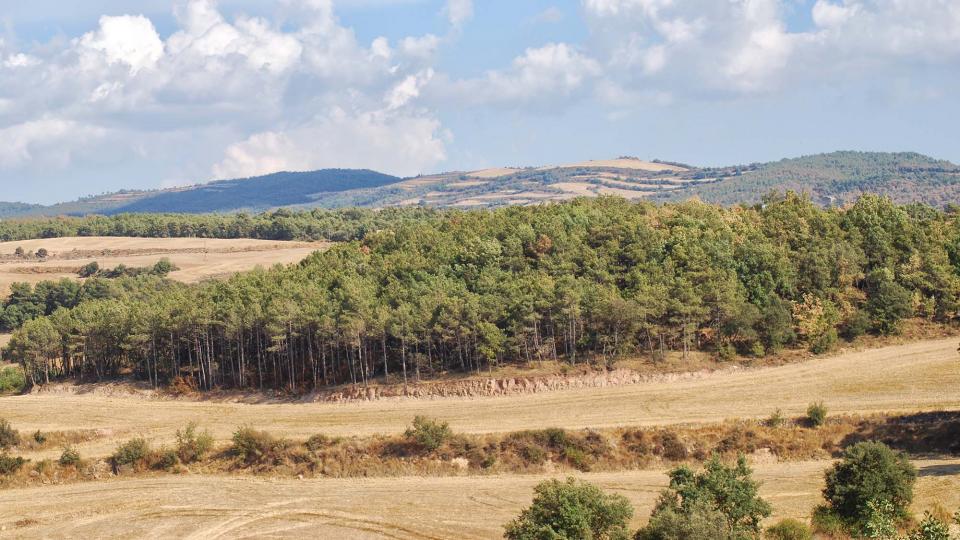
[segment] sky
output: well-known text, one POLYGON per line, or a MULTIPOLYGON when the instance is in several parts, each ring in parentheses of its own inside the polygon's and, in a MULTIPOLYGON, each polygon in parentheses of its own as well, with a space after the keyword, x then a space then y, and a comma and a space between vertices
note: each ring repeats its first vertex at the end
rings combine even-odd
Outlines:
POLYGON ((712 166, 757 162, 835 150, 915 151, 960 163, 960 0, 83 0, 0 0, 0 201, 50 203, 122 189, 152 189, 287 170, 369 168, 401 176, 500 166, 545 165, 626 155, 712 166))

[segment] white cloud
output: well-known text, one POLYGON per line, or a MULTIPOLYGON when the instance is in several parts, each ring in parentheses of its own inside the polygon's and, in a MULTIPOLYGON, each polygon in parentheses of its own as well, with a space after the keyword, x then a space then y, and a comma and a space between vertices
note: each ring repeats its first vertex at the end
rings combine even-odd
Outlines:
POLYGON ((90 55, 101 55, 110 63, 126 63, 133 73, 145 68, 153 67, 164 53, 164 46, 151 21, 143 16, 104 16, 100 18, 98 30, 84 35, 76 43, 86 61, 94 61, 90 55))
POLYGON ((278 171, 300 171, 324 168, 368 168, 400 175, 415 175, 444 160, 446 156, 440 123, 433 118, 389 110, 353 113, 336 108, 305 125, 283 131, 269 131, 258 133, 227 149, 225 159, 215 167, 214 172, 218 178, 231 178, 252 176, 278 171))
POLYGON ((474 105, 499 104, 518 106, 544 107, 561 99, 570 98, 584 89, 588 81, 600 74, 601 69, 598 63, 569 44, 561 43, 551 43, 540 47, 527 49, 524 54, 514 59, 510 69, 491 71, 481 78, 443 83, 436 91, 448 97, 452 95, 463 101, 474 105))
MULTIPOLYGON (((174 10, 177 28, 163 41, 150 20, 141 15, 103 16, 97 28, 73 40, 50 42, 19 51, 0 42, 0 166, 8 170, 42 169, 46 166, 72 162, 80 138, 91 162, 114 162, 113 155, 146 160, 172 157, 176 163, 157 173, 156 182, 191 175, 197 180, 227 172, 268 172, 270 166, 351 166, 337 161, 337 155, 349 156, 353 166, 390 167, 390 172, 419 171, 445 157, 442 126, 430 111, 413 106, 433 74, 430 64, 442 41, 431 35, 399 38, 395 51, 386 38, 377 38, 364 47, 351 29, 339 23, 330 0, 285 0, 284 8, 295 17, 275 20, 241 15, 226 19, 213 0, 180 0, 174 10), (363 144, 365 135, 375 142, 363 144)), ((471 15, 469 3, 451 4, 450 18, 460 24, 471 15)))
POLYGON ((473 0, 447 0, 444 11, 450 23, 454 28, 459 27, 472 17, 474 12, 473 0))
POLYGON ((35 157, 43 157, 43 167, 62 169, 70 165, 76 150, 104 135, 104 130, 95 127, 82 125, 73 121, 56 118, 41 118, 0 129, 0 169, 13 169, 32 163, 35 157))
POLYGON ((828 0, 817 0, 812 9, 812 17, 815 24, 819 27, 835 27, 846 22, 859 11, 859 5, 855 3, 849 4, 836 4, 828 0))

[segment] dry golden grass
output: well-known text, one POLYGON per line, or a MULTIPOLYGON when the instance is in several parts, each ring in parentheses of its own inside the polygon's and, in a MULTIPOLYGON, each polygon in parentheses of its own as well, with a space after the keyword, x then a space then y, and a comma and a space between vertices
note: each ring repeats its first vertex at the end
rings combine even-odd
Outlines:
POLYGON ((269 241, 244 239, 152 238, 103 237, 70 237, 0 243, 0 288, 0 296, 5 296, 11 284, 17 282, 35 282, 65 278, 77 279, 76 269, 95 260, 102 268, 112 268, 120 264, 135 267, 151 266, 163 257, 168 258, 180 269, 169 276, 173 279, 189 283, 249 270, 259 266, 269 267, 275 264, 287 264, 299 261, 314 251, 326 248, 328 244, 318 243, 269 241), (35 259, 19 260, 10 258, 18 246, 29 252, 35 252, 41 248, 47 249, 51 255, 44 263, 35 259))
POLYGON ((545 167, 545 169, 554 168, 588 168, 597 167, 608 168, 629 169, 656 172, 663 171, 685 171, 685 168, 661 163, 656 163, 635 159, 613 159, 611 160, 593 160, 552 167, 545 167))
POLYGON ((492 398, 455 398, 420 401, 409 399, 346 403, 286 403, 252 404, 205 401, 150 400, 134 397, 112 397, 104 391, 45 393, 0 398, 0 413, 23 432, 86 429, 113 430, 114 435, 78 447, 85 456, 109 455, 119 440, 140 434, 159 443, 170 442, 174 431, 193 419, 210 429, 217 439, 224 442, 239 424, 265 429, 279 436, 302 439, 319 432, 340 436, 400 433, 416 415, 426 415, 448 421, 456 432, 488 433, 557 427, 574 429, 718 422, 735 418, 765 418, 778 408, 787 416, 802 416, 810 402, 823 401, 834 415, 879 412, 910 412, 960 409, 960 370, 954 337, 856 352, 775 367, 730 371, 669 381, 603 388, 590 388, 492 398))
POLYGON ((490 179, 509 175, 520 171, 523 169, 509 168, 491 168, 470 172, 465 175, 469 177, 490 179))
MULTIPOLYGON (((412 539, 481 539, 502 537, 502 526, 531 501, 533 487, 548 476, 540 475, 510 475, 487 477, 418 477, 355 479, 285 480, 243 477, 190 475, 154 477, 0 491, 0 533, 23 537, 120 538, 205 538, 302 537, 358 539, 377 538, 412 539)), ((756 477, 763 482, 761 493, 774 506, 774 520, 783 517, 807 518, 812 507, 819 502, 823 471, 831 464, 827 460, 756 466, 756 477)), ((629 498, 636 510, 633 526, 638 527, 645 521, 667 479, 663 471, 635 471, 576 475, 629 498)), ((950 510, 960 505, 960 460, 924 460, 915 462, 920 471, 915 508, 919 512, 938 502, 950 510)))

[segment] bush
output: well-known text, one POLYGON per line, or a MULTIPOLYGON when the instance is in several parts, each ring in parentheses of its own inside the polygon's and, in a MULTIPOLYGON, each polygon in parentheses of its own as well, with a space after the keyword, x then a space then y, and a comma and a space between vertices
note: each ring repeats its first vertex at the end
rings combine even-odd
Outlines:
POLYGON ((10 475, 20 470, 27 461, 23 458, 18 456, 16 458, 5 453, 0 453, 0 475, 10 475))
POLYGON ((47 249, 43 248, 39 248, 36 253, 36 256, 41 259, 46 259, 49 255, 49 253, 47 249))
POLYGON ((530 507, 523 510, 517 518, 506 525, 505 537, 509 540, 535 540, 546 538, 559 540, 590 539, 605 540, 624 539, 628 538, 627 525, 634 511, 624 496, 607 494, 591 484, 569 478, 565 481, 549 480, 536 486, 534 500, 530 507))
POLYGON ((811 520, 814 532, 830 537, 837 537, 846 536, 846 527, 842 519, 828 506, 821 505, 814 509, 811 520))
POLYGON ((894 517, 901 520, 908 517, 908 508, 913 496, 913 487, 917 474, 915 469, 906 456, 892 450, 880 442, 862 442, 846 449, 841 460, 825 473, 826 485, 823 494, 829 507, 845 524, 849 530, 856 533, 862 531, 867 522, 874 513, 870 506, 889 504, 894 517))
POLYGON ((18 393, 22 391, 26 385, 26 378, 22 369, 17 366, 8 366, 0 369, 0 394, 7 393, 18 393))
POLYGON ((783 415, 782 410, 778 408, 771 415, 765 422, 768 427, 776 428, 781 426, 785 423, 785 419, 783 415))
POLYGON ((75 466, 79 464, 81 460, 81 456, 77 450, 70 446, 65 446, 58 461, 61 466, 75 466))
POLYGON ((812 540, 812 532, 808 526, 801 522, 793 519, 783 519, 773 526, 767 529, 764 536, 769 540, 812 540))
POLYGON ((19 432, 13 428, 7 420, 0 418, 0 450, 6 450, 19 444, 20 440, 19 432))
POLYGON ((263 431, 258 431, 248 427, 241 427, 234 433, 232 438, 233 442, 232 452, 242 460, 248 463, 256 462, 261 460, 272 452, 279 443, 272 435, 263 431))
POLYGON ((89 278, 94 276, 99 273, 100 269, 98 262, 94 261, 83 266, 78 272, 78 276, 82 278, 89 278))
POLYGON ((151 468, 158 470, 169 470, 176 466, 179 462, 178 454, 175 450, 168 448, 162 448, 151 455, 151 468))
POLYGON ((810 351, 815 354, 822 354, 831 351, 838 341, 838 335, 836 329, 831 327, 821 334, 812 337, 809 346, 810 351))
POLYGON ((47 441, 47 437, 39 430, 38 430, 32 435, 33 439, 38 445, 42 445, 47 441))
POLYGON ((410 440, 428 452, 432 452, 436 450, 448 439, 452 436, 452 431, 446 422, 441 422, 422 416, 416 416, 413 422, 413 426, 405 432, 405 436, 410 440))
POLYGON ((115 468, 128 465, 133 466, 137 466, 142 464, 150 454, 150 447, 146 440, 142 438, 134 438, 118 446, 114 453, 110 459, 115 468))
POLYGON ((817 402, 809 405, 807 411, 807 419, 810 426, 815 427, 820 427, 825 423, 828 411, 825 405, 821 402, 817 402))
POLYGON ((727 520, 723 513, 703 501, 694 501, 686 511, 674 506, 666 506, 662 510, 654 512, 647 526, 639 530, 635 536, 635 540, 677 540, 700 539, 726 539, 730 537, 727 527, 727 520))
POLYGON ((684 538, 685 529, 680 528, 684 519, 698 523, 700 527, 708 528, 717 521, 711 510, 717 510, 723 519, 725 535, 698 536, 704 538, 747 538, 759 535, 761 521, 772 513, 770 505, 758 496, 759 484, 752 479, 752 472, 748 466, 745 458, 741 455, 734 466, 724 465, 716 455, 710 459, 702 472, 696 473, 685 465, 670 471, 670 488, 663 492, 650 520, 650 525, 639 532, 637 538, 645 540, 684 538))
POLYGON ((305 444, 308 450, 315 452, 339 442, 340 438, 334 438, 321 434, 315 434, 308 439, 305 444))
POLYGON ((901 320, 913 314, 913 296, 908 290, 896 283, 886 271, 874 271, 867 277, 869 296, 866 307, 870 317, 872 329, 881 334, 892 334, 898 332, 901 320))
POLYGON ((209 431, 205 431, 197 433, 197 424, 194 422, 189 422, 183 429, 176 432, 177 445, 176 454, 180 461, 187 464, 200 460, 210 451, 213 445, 213 438, 209 431))

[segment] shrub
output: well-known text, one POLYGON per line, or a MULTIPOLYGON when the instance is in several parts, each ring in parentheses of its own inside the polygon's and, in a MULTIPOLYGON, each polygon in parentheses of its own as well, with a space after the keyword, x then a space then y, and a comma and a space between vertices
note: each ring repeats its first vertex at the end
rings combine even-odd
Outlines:
POLYGON ((907 536, 906 540, 951 540, 950 529, 948 524, 927 512, 924 518, 918 526, 907 536))
POLYGON ((759 484, 752 479, 752 472, 748 466, 745 458, 741 455, 733 466, 724 465, 716 455, 710 459, 702 472, 696 473, 685 465, 670 471, 670 488, 663 492, 650 520, 654 528, 649 526, 638 533, 638 538, 646 540, 684 538, 676 527, 685 518, 698 523, 704 528, 716 522, 716 517, 707 510, 714 509, 722 515, 726 534, 719 536, 701 536, 705 538, 750 537, 760 534, 760 522, 771 514, 771 506, 758 496, 759 484), (667 524, 673 528, 664 528, 667 524))
POLYGON ((694 501, 686 511, 674 506, 667 506, 653 514, 647 526, 639 530, 635 536, 635 540, 677 540, 700 539, 725 539, 730 538, 727 527, 727 521, 724 514, 704 501, 694 501))
POLYGON ((20 470, 27 461, 23 458, 18 456, 16 458, 5 453, 0 453, 0 475, 10 475, 20 470))
POLYGON ((432 452, 436 450, 448 439, 452 436, 452 431, 446 422, 441 422, 422 416, 415 416, 412 427, 405 432, 405 436, 410 440, 428 452, 432 452))
POLYGON ((591 484, 570 478, 565 481, 549 480, 536 486, 532 506, 523 510, 517 518, 506 525, 505 537, 509 540, 535 540, 546 538, 561 540, 585 539, 610 540, 627 538, 627 523, 634 513, 627 499, 620 495, 609 495, 591 484))
POLYGON ((26 385, 26 378, 22 369, 18 366, 8 366, 0 369, 0 394, 5 393, 18 393, 22 391, 26 385))
POLYGON ((278 442, 272 435, 263 431, 258 431, 248 427, 241 427, 234 433, 232 438, 233 442, 232 452, 242 460, 248 463, 256 462, 261 460, 270 453, 277 446, 278 442))
POLYGON ((785 423, 785 419, 783 415, 782 410, 778 408, 771 415, 765 422, 767 426, 772 428, 781 427, 785 423))
POLYGON ((340 442, 340 438, 332 438, 323 434, 315 434, 308 439, 305 444, 309 451, 316 452, 324 448, 340 442))
POLYGON ((825 423, 828 411, 825 405, 821 402, 809 404, 807 411, 807 419, 810 426, 815 427, 820 427, 825 423))
POLYGON ((41 259, 46 259, 49 255, 49 253, 47 249, 43 248, 39 248, 36 253, 36 256, 41 259))
POLYGON ((829 506, 823 505, 819 505, 814 509, 811 520, 814 532, 830 537, 837 537, 846 536, 846 527, 843 521, 829 506))
POLYGON ((58 461, 61 466, 75 466, 79 464, 81 460, 81 456, 77 450, 70 446, 65 446, 58 461))
POLYGON ((718 348, 717 352, 718 358, 722 361, 730 361, 735 360, 737 356, 737 352, 736 348, 733 344, 727 343, 722 343, 718 348))
POLYGON ((898 332, 901 320, 913 314, 913 297, 909 291, 894 281, 887 271, 874 271, 867 278, 869 296, 866 307, 873 330, 881 334, 892 334, 898 332))
POLYGON ((158 470, 169 470, 176 466, 179 463, 178 452, 172 449, 164 447, 151 455, 151 468, 158 470))
POLYGON ((110 459, 115 468, 128 465, 135 466, 142 464, 145 459, 150 455, 150 450, 149 445, 145 439, 141 438, 134 438, 118 446, 114 453, 110 459))
POLYGON ((33 439, 38 445, 42 445, 47 441, 47 437, 39 430, 38 430, 32 435, 33 439))
POLYGON ((176 454, 180 461, 188 464, 202 459, 211 449, 213 445, 213 438, 209 431, 205 431, 197 433, 197 424, 194 422, 189 422, 183 429, 176 432, 177 445, 176 454))
POLYGON ((831 351, 838 341, 838 335, 836 329, 830 328, 823 333, 811 338, 809 349, 813 354, 822 354, 831 351))
POLYGON ((889 505, 896 520, 908 518, 908 508, 913 496, 913 488, 917 472, 906 456, 892 450, 880 442, 862 442, 846 449, 841 460, 825 473, 826 485, 823 494, 830 508, 846 525, 853 532, 860 532, 875 512, 871 505, 889 505))
POLYGON ((19 444, 20 440, 19 432, 13 428, 7 420, 0 418, 0 450, 6 450, 19 444))
POLYGON ((89 278, 94 276, 99 273, 100 269, 98 262, 94 261, 83 266, 78 272, 78 276, 82 278, 89 278))
POLYGON ((764 536, 769 540, 812 540, 812 532, 808 526, 801 522, 793 519, 783 519, 773 526, 767 529, 764 536))

